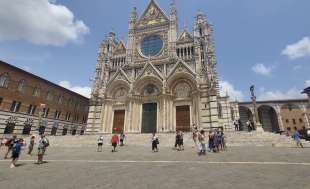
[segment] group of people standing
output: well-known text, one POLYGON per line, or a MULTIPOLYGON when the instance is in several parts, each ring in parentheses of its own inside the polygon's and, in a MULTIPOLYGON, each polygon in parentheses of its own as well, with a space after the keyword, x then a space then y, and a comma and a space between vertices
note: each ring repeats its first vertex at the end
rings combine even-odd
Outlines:
MULTIPOLYGON (((7 150, 5 154, 4 159, 8 159, 9 154, 11 158, 12 159, 10 167, 12 168, 16 167, 16 164, 19 158, 22 151, 23 146, 27 146, 23 138, 19 138, 15 135, 10 138, 6 138, 1 140, 1 145, 7 147, 7 150)), ((42 164, 43 162, 43 157, 47 148, 49 145, 49 140, 44 136, 46 135, 40 135, 40 138, 38 142, 38 154, 37 164, 42 164)), ((32 156, 32 152, 35 146, 35 136, 31 136, 29 141, 27 154, 32 156)))
POLYGON ((225 150, 226 148, 225 138, 224 134, 223 129, 219 128, 215 129, 211 129, 208 134, 208 136, 206 136, 206 132, 203 129, 199 131, 197 127, 195 125, 193 128, 193 140, 198 151, 198 155, 206 155, 207 148, 206 144, 208 139, 208 146, 209 152, 218 152, 221 150, 225 150))

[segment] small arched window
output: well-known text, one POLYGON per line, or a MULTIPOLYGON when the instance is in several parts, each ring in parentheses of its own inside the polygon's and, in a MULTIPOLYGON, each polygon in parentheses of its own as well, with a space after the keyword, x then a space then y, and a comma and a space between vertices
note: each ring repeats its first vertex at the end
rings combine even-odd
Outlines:
POLYGON ((41 91, 39 87, 35 87, 33 91, 33 96, 35 97, 39 97, 40 95, 40 91, 41 91))
POLYGON ((17 89, 19 92, 24 93, 26 89, 26 81, 23 79, 19 81, 17 89))
POLYGON ((7 73, 3 73, 5 74, 0 75, 0 87, 8 88, 9 81, 10 79, 8 74, 7 73))
POLYGON ((63 103, 64 95, 61 93, 58 97, 58 104, 62 104, 63 103))
POLYGON ((52 101, 53 99, 53 93, 50 91, 48 91, 47 96, 47 100, 52 101))

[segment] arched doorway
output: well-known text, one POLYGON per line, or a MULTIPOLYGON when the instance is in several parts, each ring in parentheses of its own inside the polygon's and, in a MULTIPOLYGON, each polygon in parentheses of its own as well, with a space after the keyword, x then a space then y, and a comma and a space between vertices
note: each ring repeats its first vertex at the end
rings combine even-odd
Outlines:
POLYGON ((32 125, 30 124, 25 124, 22 132, 23 135, 29 135, 30 134, 32 125))
POLYGON ((251 111, 248 107, 244 106, 239 106, 239 112, 241 124, 240 126, 240 130, 247 130, 246 125, 246 123, 249 119, 252 123, 253 121, 253 115, 251 111))
POLYGON ((258 111, 259 118, 260 122, 261 123, 264 130, 265 131, 274 132, 278 133, 280 130, 278 122, 278 117, 276 112, 274 108, 270 106, 266 105, 261 105, 263 106, 259 106, 258 111))
POLYGON ((6 125, 5 129, 4 130, 4 134, 12 134, 14 132, 15 124, 16 123, 8 122, 6 125))

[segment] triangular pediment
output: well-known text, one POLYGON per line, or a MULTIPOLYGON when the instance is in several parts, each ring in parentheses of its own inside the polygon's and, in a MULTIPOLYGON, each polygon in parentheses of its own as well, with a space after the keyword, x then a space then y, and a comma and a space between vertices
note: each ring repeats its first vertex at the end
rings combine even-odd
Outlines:
POLYGON ((169 21, 168 17, 166 16, 164 12, 158 5, 155 0, 151 0, 147 7, 143 13, 139 20, 138 25, 139 26, 143 27, 144 26, 155 25, 164 23, 169 21))
POLYGON ((178 39, 178 42, 192 42, 193 41, 193 37, 191 35, 187 30, 184 30, 181 34, 178 39))
POLYGON ((196 75, 194 71, 192 71, 192 70, 184 61, 180 60, 179 60, 175 66, 173 68, 168 75, 167 79, 168 78, 169 78, 176 73, 188 73, 194 76, 196 75))
POLYGON ((116 47, 116 50, 114 51, 119 52, 126 52, 126 47, 123 41, 120 41, 116 47))
POLYGON ((136 80, 138 80, 143 77, 150 76, 157 77, 161 79, 162 81, 163 77, 162 75, 158 70, 152 63, 149 62, 147 63, 146 64, 142 71, 139 75, 136 80))
POLYGON ((115 73, 111 79, 108 83, 107 86, 109 86, 113 81, 118 80, 122 80, 128 82, 126 83, 131 83, 130 80, 126 74, 123 70, 122 68, 119 68, 116 73, 115 73))

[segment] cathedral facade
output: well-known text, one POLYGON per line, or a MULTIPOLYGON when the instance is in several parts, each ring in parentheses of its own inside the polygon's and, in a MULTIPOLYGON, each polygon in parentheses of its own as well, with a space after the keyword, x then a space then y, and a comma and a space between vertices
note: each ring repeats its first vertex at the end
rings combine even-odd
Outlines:
POLYGON ((126 45, 125 41, 117 40, 115 33, 110 32, 100 45, 92 90, 87 129, 87 133, 118 133, 122 132, 131 133, 174 132, 178 130, 189 131, 194 124, 201 128, 221 127, 230 128, 233 120, 239 117, 237 103, 229 101, 228 97, 221 97, 219 93, 219 85, 212 31, 212 27, 202 12, 198 12, 195 19, 192 33, 185 28, 179 32, 176 5, 174 1, 170 4, 170 14, 168 15, 160 8, 155 0, 151 0, 140 17, 134 7, 129 18, 128 40, 126 45))

